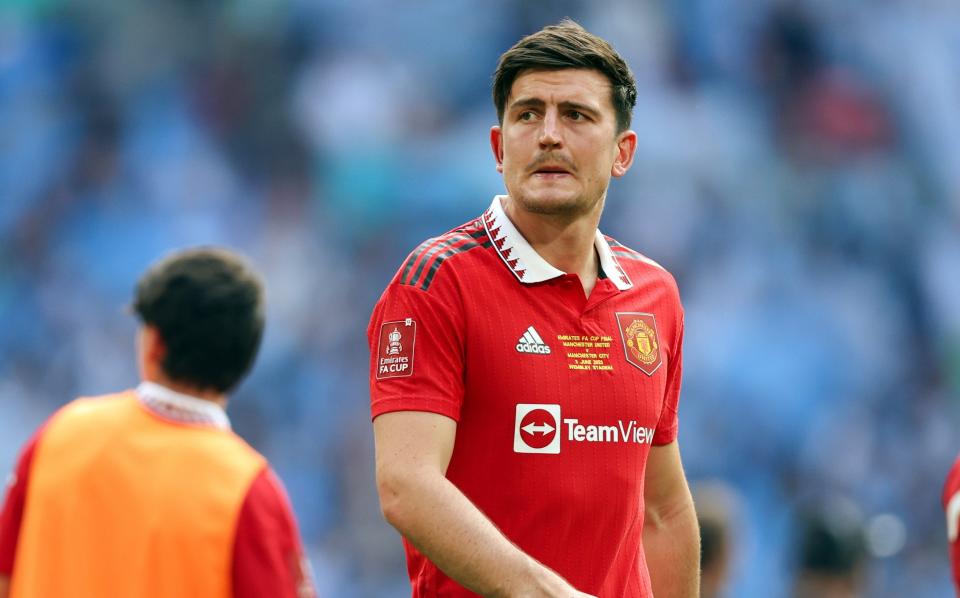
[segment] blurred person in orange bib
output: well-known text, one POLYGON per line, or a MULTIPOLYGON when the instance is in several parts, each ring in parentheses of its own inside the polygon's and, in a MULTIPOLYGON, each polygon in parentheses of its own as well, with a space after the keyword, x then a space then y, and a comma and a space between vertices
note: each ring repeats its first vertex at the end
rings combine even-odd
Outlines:
POLYGON ((152 266, 138 282, 133 309, 142 322, 137 338, 137 356, 142 380, 138 388, 111 395, 77 399, 57 411, 25 445, 11 480, 0 517, 0 598, 75 598, 132 597, 168 598, 311 597, 315 595, 290 504, 282 485, 264 458, 232 431, 225 410, 227 395, 250 370, 259 347, 264 324, 263 286, 259 278, 245 262, 225 249, 201 248, 176 253, 152 266))

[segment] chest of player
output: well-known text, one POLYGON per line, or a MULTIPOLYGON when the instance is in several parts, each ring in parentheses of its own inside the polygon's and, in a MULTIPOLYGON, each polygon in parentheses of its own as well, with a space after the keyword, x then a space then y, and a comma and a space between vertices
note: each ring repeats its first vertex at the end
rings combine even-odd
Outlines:
POLYGON ((659 295, 639 289, 620 291, 608 281, 601 280, 587 299, 576 276, 566 276, 546 283, 509 286, 502 297, 473 304, 465 350, 466 392, 463 421, 468 423, 473 416, 513 422, 516 449, 538 452, 560 437, 580 443, 650 444, 664 401, 668 368, 673 352, 673 314, 663 313, 659 295))

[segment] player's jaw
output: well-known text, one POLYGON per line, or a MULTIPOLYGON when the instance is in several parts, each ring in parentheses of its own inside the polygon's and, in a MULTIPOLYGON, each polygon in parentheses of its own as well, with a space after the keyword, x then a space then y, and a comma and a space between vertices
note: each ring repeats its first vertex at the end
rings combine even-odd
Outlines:
POLYGON ((552 153, 539 155, 524 167, 520 187, 514 195, 521 207, 530 212, 541 214, 569 214, 582 211, 584 206, 583 190, 579 180, 578 169, 572 160, 563 155, 552 153))
POLYGON ((531 176, 526 183, 515 193, 511 193, 511 197, 516 200, 520 207, 530 213, 544 215, 576 217, 589 213, 597 203, 597 198, 587 196, 579 185, 573 184, 567 185, 547 177, 531 176))

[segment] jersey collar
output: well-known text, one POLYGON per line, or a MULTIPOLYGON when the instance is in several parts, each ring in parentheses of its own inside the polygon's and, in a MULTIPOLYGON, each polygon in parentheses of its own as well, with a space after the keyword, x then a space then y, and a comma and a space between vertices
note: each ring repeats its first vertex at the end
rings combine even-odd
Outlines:
MULTIPOLYGON (((507 197, 499 195, 494 197, 493 202, 483 216, 483 221, 487 234, 493 242, 493 246, 502 260, 520 282, 528 284, 537 283, 563 276, 564 272, 554 267, 541 257, 516 228, 503 209, 501 201, 507 197)), ((604 235, 597 229, 594 244, 598 254, 603 271, 620 291, 632 288, 633 283, 618 263, 604 235)))
POLYGON ((139 401, 150 411, 161 418, 184 424, 212 427, 220 429, 230 429, 230 422, 224 409, 217 404, 207 400, 176 392, 164 386, 152 382, 144 381, 139 384, 136 390, 139 401))

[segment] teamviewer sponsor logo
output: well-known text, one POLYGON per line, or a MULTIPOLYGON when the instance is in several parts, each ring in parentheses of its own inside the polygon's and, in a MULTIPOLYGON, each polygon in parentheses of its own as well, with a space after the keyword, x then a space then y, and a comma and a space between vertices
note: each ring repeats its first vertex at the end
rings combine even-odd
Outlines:
POLYGON ((516 411, 514 449, 515 453, 531 453, 558 454, 560 450, 560 406, 547 404, 517 404, 516 411))
POLYGON ((642 426, 637 421, 618 419, 614 425, 604 425, 583 423, 575 418, 562 419, 560 405, 554 404, 517 404, 516 409, 514 444, 514 453, 560 454, 561 436, 565 434, 567 443, 613 443, 652 444, 655 432, 655 428, 642 426))
POLYGON ((551 349, 543 340, 533 326, 530 326, 523 334, 518 341, 516 346, 516 350, 521 353, 544 354, 551 354, 551 349))

